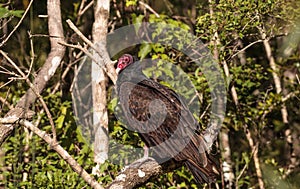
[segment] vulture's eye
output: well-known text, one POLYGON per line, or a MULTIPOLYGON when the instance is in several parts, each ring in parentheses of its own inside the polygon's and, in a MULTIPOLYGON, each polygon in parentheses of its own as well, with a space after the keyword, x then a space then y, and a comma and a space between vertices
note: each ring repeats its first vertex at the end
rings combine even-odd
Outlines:
POLYGON ((129 57, 124 57, 124 60, 127 64, 129 61, 129 57))

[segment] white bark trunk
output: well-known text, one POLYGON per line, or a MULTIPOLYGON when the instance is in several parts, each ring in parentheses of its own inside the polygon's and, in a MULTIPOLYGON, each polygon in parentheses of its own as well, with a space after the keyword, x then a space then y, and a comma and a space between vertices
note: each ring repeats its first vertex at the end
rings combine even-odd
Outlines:
MULTIPOLYGON (((98 164, 104 163, 104 161, 108 159, 108 148, 109 144, 108 133, 108 126, 107 103, 106 96, 107 98, 107 93, 106 88, 108 79, 102 67, 98 65, 104 65, 104 59, 94 52, 96 59, 99 60, 98 64, 95 62, 92 63, 92 78, 93 112, 93 119, 95 139, 94 144, 94 161, 98 164)), ((100 43, 106 47, 107 25, 109 13, 109 0, 98 0, 94 2, 94 14, 95 20, 92 33, 93 39, 94 44, 100 43)))

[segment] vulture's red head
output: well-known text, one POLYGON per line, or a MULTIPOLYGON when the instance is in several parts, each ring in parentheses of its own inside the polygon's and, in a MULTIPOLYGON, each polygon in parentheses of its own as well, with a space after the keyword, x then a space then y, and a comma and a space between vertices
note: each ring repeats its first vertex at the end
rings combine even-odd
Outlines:
POLYGON ((129 65, 133 63, 134 62, 134 58, 129 54, 125 54, 121 56, 118 60, 118 62, 116 70, 117 74, 119 73, 129 65))

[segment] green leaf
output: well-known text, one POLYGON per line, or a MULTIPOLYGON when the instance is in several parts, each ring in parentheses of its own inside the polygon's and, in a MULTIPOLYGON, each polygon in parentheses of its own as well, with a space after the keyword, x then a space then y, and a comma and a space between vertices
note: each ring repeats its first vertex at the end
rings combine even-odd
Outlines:
POLYGON ((1 7, 0 8, 0 18, 5 18, 10 16, 11 15, 9 10, 5 8, 1 7))
POLYGON ((10 10, 6 9, 8 8, 0 7, 0 18, 5 18, 11 16, 19 17, 19 18, 23 16, 21 15, 25 12, 22 10, 10 10))
POLYGON ((10 11, 13 16, 21 18, 23 13, 25 12, 22 10, 16 10, 14 11, 10 11))
POLYGON ((138 54, 138 56, 141 58, 139 59, 143 59, 151 52, 152 48, 150 44, 143 44, 142 43, 141 48, 138 54))

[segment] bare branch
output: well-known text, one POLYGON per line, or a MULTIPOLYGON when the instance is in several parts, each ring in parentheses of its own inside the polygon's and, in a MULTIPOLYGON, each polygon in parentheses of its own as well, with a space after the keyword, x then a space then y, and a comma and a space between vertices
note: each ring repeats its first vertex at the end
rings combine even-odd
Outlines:
POLYGON ((259 142, 256 142, 256 144, 254 144, 254 141, 252 136, 250 130, 249 130, 247 125, 245 125, 245 131, 246 137, 248 141, 253 153, 253 157, 254 163, 255 168, 258 179, 259 188, 261 189, 265 189, 265 188, 262 175, 258 153, 258 150, 259 142))
POLYGON ((87 0, 83 0, 81 3, 78 13, 78 16, 76 24, 77 23, 78 23, 81 16, 91 7, 92 7, 92 6, 94 2, 95 1, 91 1, 88 5, 84 7, 84 5, 86 1, 87 0))
POLYGON ((13 34, 18 28, 20 26, 24 19, 30 9, 31 6, 33 2, 33 0, 31 0, 28 5, 24 13, 21 18, 17 24, 13 29, 9 35, 0 43, 0 48, 6 43, 13 34))
MULTIPOLYGON (((218 133, 220 137, 220 145, 222 149, 221 154, 223 158, 222 169, 224 173, 224 179, 226 182, 226 188, 232 188, 234 181, 235 176, 233 171, 231 159, 231 150, 229 138, 228 133, 229 132, 224 129, 220 129, 220 134, 218 133)), ((217 29, 215 29, 214 34, 214 39, 212 42, 213 46, 214 44, 213 54, 215 59, 218 60, 219 58, 219 50, 216 48, 221 45, 221 42, 217 29)), ((234 84, 230 89, 231 95, 233 100, 236 107, 238 107, 239 103, 238 100, 238 96, 234 84)), ((209 0, 209 12, 212 19, 211 20, 211 24, 214 25, 216 24, 213 18, 215 14, 212 0, 209 0)), ((226 78, 230 78, 229 66, 228 65, 226 61, 226 60, 221 61, 226 78)))
POLYGON ((144 6, 144 7, 154 14, 155 16, 159 18, 160 16, 158 13, 147 4, 141 1, 138 1, 140 5, 144 6))
POLYGON ((239 54, 240 53, 244 51, 252 46, 257 43, 263 42, 263 40, 258 40, 256 41, 255 41, 249 44, 245 47, 240 50, 231 56, 231 58, 233 58, 239 54))
MULTIPOLYGON (((65 45, 65 46, 78 49, 85 53, 90 59, 91 57, 91 60, 96 62, 97 64, 97 61, 93 55, 84 47, 82 47, 82 46, 78 44, 78 45, 69 44, 65 42, 60 42, 61 45, 65 45)), ((101 66, 100 63, 99 66, 101 66)))
POLYGON ((72 169, 82 177, 92 188, 99 189, 103 189, 103 187, 93 178, 82 168, 72 156, 70 156, 68 152, 63 149, 60 145, 56 143, 56 141, 51 138, 46 132, 41 130, 30 122, 26 120, 20 120, 20 124, 34 132, 36 134, 49 144, 53 150, 54 150, 70 165, 72 169))
MULTIPOLYGON (((12 109, 14 107, 5 100, 7 99, 4 99, 4 98, 0 96, 0 102, 1 100, 2 104, 6 105, 9 109, 12 109)), ((1 112, 1 111, 0 110, 0 112, 1 112)))
POLYGON ((66 21, 72 30, 86 43, 95 51, 102 59, 103 57, 104 63, 107 69, 107 73, 110 78, 113 82, 115 85, 117 78, 117 76, 115 70, 113 66, 114 62, 111 61, 106 50, 106 47, 101 46, 98 46, 94 44, 80 32, 80 30, 74 25, 70 19, 69 19, 66 21))
MULTIPOLYGON (((108 158, 109 145, 108 128, 108 123, 107 100, 105 97, 107 96, 107 89, 108 80, 107 76, 109 73, 103 69, 107 64, 111 63, 111 61, 106 48, 106 42, 107 38, 109 13, 110 4, 110 0, 95 0, 94 3, 94 14, 95 20, 93 24, 92 35, 93 40, 93 44, 97 47, 97 50, 94 49, 92 52, 97 60, 96 62, 92 62, 91 67, 92 67, 91 72, 92 95, 93 113, 93 127, 95 135, 93 146, 94 146, 94 162, 98 165, 104 163, 108 158)), ((93 168, 93 173, 98 173, 97 169, 93 168)))
POLYGON ((132 188, 147 181, 150 177, 156 176, 162 173, 162 168, 153 158, 147 157, 149 158, 142 158, 125 167, 123 171, 121 171, 114 181, 106 188, 109 189, 118 189, 123 188, 125 189, 132 188))

